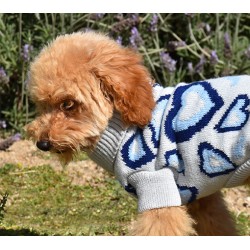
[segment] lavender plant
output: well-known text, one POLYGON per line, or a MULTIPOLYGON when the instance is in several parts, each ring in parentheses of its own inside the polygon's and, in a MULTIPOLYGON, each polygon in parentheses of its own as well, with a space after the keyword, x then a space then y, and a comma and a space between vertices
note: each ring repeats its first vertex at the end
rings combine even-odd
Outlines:
POLYGON ((45 44, 58 35, 78 31, 96 30, 104 32, 114 38, 118 43, 136 50, 144 56, 145 63, 151 71, 152 76, 162 85, 174 85, 182 81, 190 82, 207 78, 227 75, 250 74, 250 14, 169 14, 153 13, 147 14, 127 13, 119 13, 109 14, 105 13, 79 14, 47 14, 0 14, 0 121, 7 121, 8 128, 18 132, 34 115, 32 104, 28 100, 25 82, 29 63, 41 48, 45 44))
POLYGON ((216 65, 219 61, 217 54, 215 50, 212 50, 210 54, 210 61, 211 65, 216 65))
POLYGON ((169 73, 172 73, 176 71, 176 65, 177 61, 172 59, 170 55, 169 54, 164 52, 160 52, 160 55, 162 63, 165 69, 167 69, 169 73))
POLYGON ((150 31, 155 32, 159 31, 158 30, 158 15, 157 14, 153 14, 150 24, 150 31))
POLYGON ((33 50, 33 46, 29 44, 24 44, 26 45, 23 45, 22 51, 21 56, 22 54, 22 58, 25 62, 29 62, 31 57, 31 55, 30 55, 33 50))
POLYGON ((250 59, 250 45, 244 52, 245 55, 247 59, 250 59))
POLYGON ((137 28, 135 27, 134 26, 131 30, 131 35, 129 39, 130 40, 130 44, 132 47, 133 48, 136 50, 142 45, 143 41, 139 32, 137 28))
POLYGON ((4 67, 0 67, 0 82, 1 86, 4 85, 8 84, 9 80, 9 78, 6 73, 4 69, 2 68, 4 67))

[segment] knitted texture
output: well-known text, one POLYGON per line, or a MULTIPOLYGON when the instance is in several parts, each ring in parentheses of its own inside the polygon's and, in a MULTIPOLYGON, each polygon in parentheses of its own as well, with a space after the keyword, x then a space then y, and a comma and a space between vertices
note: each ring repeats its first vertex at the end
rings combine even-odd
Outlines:
POLYGON ((232 76, 196 82, 189 84, 181 83, 174 87, 164 88, 156 84, 153 89, 156 106, 152 114, 152 121, 144 129, 133 126, 125 128, 119 115, 115 113, 94 151, 89 156, 107 170, 114 173, 121 184, 127 191, 138 197, 138 210, 141 212, 149 209, 186 204, 196 199, 207 196, 225 187, 232 187, 242 184, 250 174, 250 124, 249 120, 250 104, 250 76, 232 76))

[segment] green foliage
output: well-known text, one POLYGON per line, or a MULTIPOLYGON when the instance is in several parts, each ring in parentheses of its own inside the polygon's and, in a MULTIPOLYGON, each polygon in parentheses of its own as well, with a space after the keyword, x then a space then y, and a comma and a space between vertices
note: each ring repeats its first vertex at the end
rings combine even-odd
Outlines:
POLYGON ((127 234, 129 225, 134 218, 136 213, 136 203, 134 199, 128 195, 114 179, 107 175, 104 180, 96 179, 94 184, 81 186, 73 185, 67 175, 62 172, 56 172, 49 166, 39 166, 30 168, 9 164, 2 167, 4 170, 0 174, 0 194, 3 190, 7 190, 9 194, 9 201, 3 222, 0 228, 0 235, 122 235, 127 234))
POLYGON ((2 222, 2 221, 4 217, 5 207, 7 202, 8 194, 9 193, 5 193, 2 197, 2 199, 0 199, 0 226, 2 222))
POLYGON ((184 81, 188 82, 225 75, 250 74, 250 30, 249 26, 250 14, 128 14, 48 14, 0 14, 0 120, 7 120, 10 129, 19 130, 34 116, 33 108, 28 99, 26 88, 26 80, 29 63, 43 46, 60 34, 71 33, 76 31, 97 30, 108 34, 119 42, 140 52, 144 57, 145 63, 149 68, 155 80, 163 85, 174 85, 179 82, 184 81))
POLYGON ((250 235, 250 215, 245 213, 241 213, 236 216, 235 214, 235 219, 237 223, 237 228, 241 236, 242 235, 250 235))

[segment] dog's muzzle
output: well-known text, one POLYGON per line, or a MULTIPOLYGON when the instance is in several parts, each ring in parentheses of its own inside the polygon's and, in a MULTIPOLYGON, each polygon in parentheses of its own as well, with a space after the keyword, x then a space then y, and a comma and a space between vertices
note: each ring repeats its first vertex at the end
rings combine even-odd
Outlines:
POLYGON ((36 145, 40 150, 45 151, 49 151, 50 150, 52 145, 51 145, 49 141, 44 141, 46 140, 42 141, 37 141, 36 145))

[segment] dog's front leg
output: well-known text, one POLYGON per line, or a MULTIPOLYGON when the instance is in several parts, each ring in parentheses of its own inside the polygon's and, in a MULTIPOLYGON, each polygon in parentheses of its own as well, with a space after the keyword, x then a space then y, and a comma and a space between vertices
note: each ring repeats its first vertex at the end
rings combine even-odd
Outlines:
POLYGON ((187 212, 186 207, 167 207, 165 208, 159 208, 145 211, 138 215, 138 220, 134 223, 131 234, 138 236, 178 236, 195 235, 196 233, 192 226, 194 222, 187 212))

